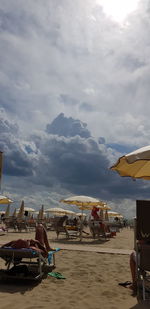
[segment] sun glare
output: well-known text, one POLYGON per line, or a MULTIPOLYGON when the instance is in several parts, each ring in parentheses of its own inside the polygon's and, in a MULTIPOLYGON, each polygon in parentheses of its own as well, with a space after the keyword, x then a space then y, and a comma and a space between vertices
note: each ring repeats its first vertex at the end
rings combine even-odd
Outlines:
POLYGON ((138 4, 139 0, 96 0, 97 4, 102 5, 103 9, 105 14, 119 23, 122 23, 128 15, 137 9, 138 4))

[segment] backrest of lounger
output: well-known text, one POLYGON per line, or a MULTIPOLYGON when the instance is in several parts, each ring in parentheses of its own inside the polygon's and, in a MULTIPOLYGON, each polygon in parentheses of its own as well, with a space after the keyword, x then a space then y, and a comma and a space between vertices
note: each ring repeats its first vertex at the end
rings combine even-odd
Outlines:
POLYGON ((139 254, 140 252, 139 261, 139 265, 140 269, 147 271, 150 271, 150 245, 145 244, 141 244, 139 247, 139 254))
POLYGON ((150 241, 150 201, 148 200, 137 200, 136 203, 136 239, 139 240, 150 241))

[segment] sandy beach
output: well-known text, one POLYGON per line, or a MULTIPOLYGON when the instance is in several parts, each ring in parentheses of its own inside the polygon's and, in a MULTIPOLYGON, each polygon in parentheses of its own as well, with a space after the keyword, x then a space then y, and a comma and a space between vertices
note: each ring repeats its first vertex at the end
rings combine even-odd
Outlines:
MULTIPOLYGON (((133 309, 144 308, 137 304, 137 298, 132 296, 131 290, 118 285, 119 282, 123 282, 131 279, 129 264, 129 255, 133 247, 134 241, 134 237, 133 230, 126 228, 117 233, 117 236, 107 241, 94 240, 90 238, 86 238, 80 243, 78 239, 70 240, 63 239, 63 235, 60 235, 60 238, 57 242, 55 233, 52 231, 48 231, 48 236, 50 243, 53 247, 58 247, 62 249, 55 254, 56 262, 56 268, 54 271, 59 272, 64 275, 66 279, 57 279, 49 276, 41 282, 37 284, 29 282, 28 283, 20 282, 0 282, 0 298, 1 302, 0 309, 14 309, 18 308, 27 309, 48 309, 46 308, 73 309, 79 308, 86 309, 133 309)), ((13 232, 9 232, 5 235, 1 236, 0 243, 2 244, 14 239, 27 239, 34 238, 34 232, 23 233, 13 232)), ((0 258, 0 267, 3 267, 4 263, 0 258)))

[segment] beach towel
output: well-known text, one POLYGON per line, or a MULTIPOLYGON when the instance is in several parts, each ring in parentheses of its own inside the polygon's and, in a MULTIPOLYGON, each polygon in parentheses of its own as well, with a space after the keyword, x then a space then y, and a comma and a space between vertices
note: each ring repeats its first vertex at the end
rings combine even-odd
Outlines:
POLYGON ((50 266, 52 258, 52 257, 54 253, 59 251, 60 249, 61 248, 56 248, 54 249, 52 250, 54 251, 49 251, 48 254, 48 262, 50 266))
POLYGON ((66 279, 61 273, 57 272, 49 272, 48 275, 54 277, 58 279, 66 279))

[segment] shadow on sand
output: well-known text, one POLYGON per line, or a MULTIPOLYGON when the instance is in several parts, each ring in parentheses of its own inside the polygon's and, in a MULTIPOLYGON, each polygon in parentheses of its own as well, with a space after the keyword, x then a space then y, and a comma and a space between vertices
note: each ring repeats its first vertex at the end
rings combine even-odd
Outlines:
POLYGON ((83 237, 81 241, 79 238, 72 238, 66 239, 66 237, 64 238, 58 238, 60 239, 55 238, 51 239, 51 241, 59 244, 59 243, 62 244, 70 244, 75 245, 73 244, 80 245, 96 245, 103 244, 110 241, 109 239, 97 239, 87 238, 86 236, 86 241, 83 237))
POLYGON ((20 280, 16 280, 12 279, 14 280, 0 280, 0 292, 4 293, 8 293, 13 294, 19 292, 21 293, 19 294, 25 294, 26 292, 31 290, 37 286, 40 282, 41 281, 30 281, 20 280))
POLYGON ((146 301, 139 303, 134 306, 129 308, 130 309, 149 309, 150 307, 150 301, 146 301))

